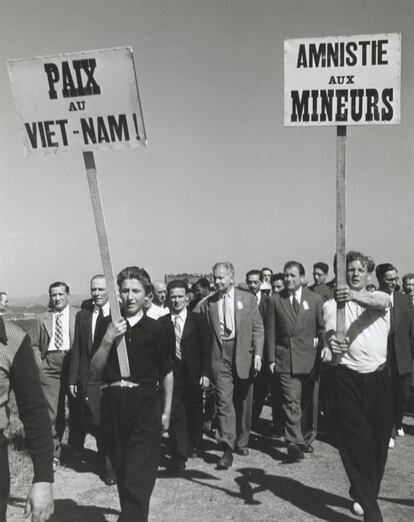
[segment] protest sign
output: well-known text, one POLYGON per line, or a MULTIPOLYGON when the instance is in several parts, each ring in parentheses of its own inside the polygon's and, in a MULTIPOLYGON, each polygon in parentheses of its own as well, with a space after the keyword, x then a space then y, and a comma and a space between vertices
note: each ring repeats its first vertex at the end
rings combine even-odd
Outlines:
POLYGON ((118 149, 137 146, 146 143, 146 136, 136 78, 132 49, 128 47, 69 53, 8 61, 9 77, 22 135, 25 155, 40 154, 53 154, 70 151, 92 151, 118 149))
POLYGON ((398 124, 400 120, 401 45, 401 33, 296 39, 286 40, 284 45, 285 82, 284 101, 284 125, 289 126, 359 125, 398 124))
MULTIPOLYGON (((120 149, 146 145, 146 135, 136 77, 132 49, 127 47, 70 53, 7 61, 13 97, 19 120, 23 141, 24 151, 26 156, 78 151, 83 153, 87 178, 110 305, 112 320, 117 322, 121 317, 119 303, 117 295, 94 157, 94 151, 120 149)), ((121 378, 126 379, 131 375, 125 341, 123 337, 116 341, 121 378)), ((95 372, 92 359, 90 371, 95 372)))
MULTIPOLYGON (((347 125, 365 125, 400 124, 401 47, 401 33, 349 36, 333 36, 284 40, 285 87, 284 92, 284 126, 336 126, 337 141, 336 206, 336 285, 343 288, 346 284, 346 147, 347 125)), ((337 333, 344 341, 346 332, 345 315, 345 302, 339 302, 337 306, 337 333)), ((337 364, 337 357, 332 363, 337 364)))

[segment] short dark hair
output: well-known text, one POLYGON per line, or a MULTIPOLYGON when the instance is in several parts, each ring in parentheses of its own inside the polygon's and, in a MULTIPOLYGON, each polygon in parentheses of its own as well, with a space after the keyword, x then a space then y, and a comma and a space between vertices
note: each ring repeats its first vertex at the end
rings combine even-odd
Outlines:
POLYGON ((260 277, 261 273, 261 271, 257 269, 252 269, 247 272, 245 278, 246 276, 246 281, 248 277, 253 275, 257 276, 256 275, 260 277))
POLYGON ((414 273, 408 273, 404 275, 402 279, 402 281, 404 284, 407 280, 414 279, 414 273))
POLYGON ((266 270, 266 271, 270 271, 271 273, 272 274, 273 274, 273 270, 267 267, 263 267, 260 271, 261 273, 266 270))
POLYGON ((148 272, 144 269, 140 268, 136 266, 129 266, 120 271, 117 277, 117 283, 119 288, 125 280, 130 279, 135 279, 140 282, 144 289, 146 295, 150 294, 152 290, 151 280, 148 272))
POLYGON ((277 280, 284 280, 284 274, 281 272, 276 273, 272 274, 271 278, 271 282, 273 282, 277 280))
MULTIPOLYGON (((366 255, 361 252, 352 250, 346 253, 346 266, 351 262, 356 261, 360 261, 361 265, 366 266, 368 273, 372 273, 375 267, 375 263, 372 257, 366 255)), ((335 267, 335 273, 336 271, 336 254, 334 259, 335 267)))
POLYGON ((378 265, 377 264, 376 270, 375 270, 378 281, 383 280, 384 277, 386 272, 391 271, 397 271, 397 270, 393 264, 389 263, 383 263, 378 265))
POLYGON ((58 287, 64 287, 67 294, 71 293, 70 292, 70 289, 67 283, 61 281, 57 281, 53 283, 49 285, 49 287, 48 292, 50 296, 51 289, 58 287))
POLYGON ((295 267, 298 269, 299 273, 299 275, 304 276, 305 276, 305 270, 303 264, 299 262, 294 260, 289 260, 291 261, 286 262, 283 270, 285 271, 290 268, 295 267))
POLYGON ((208 289, 210 289, 210 281, 205 277, 201 277, 203 278, 198 279, 194 285, 194 286, 199 285, 203 288, 208 289))
POLYGON ((313 270, 317 269, 318 268, 323 271, 325 275, 327 275, 329 271, 329 265, 323 262, 316 262, 313 266, 313 270))
POLYGON ((171 289, 179 288, 184 289, 186 294, 188 293, 189 289, 189 287, 187 281, 180 279, 176 279, 170 281, 167 286, 167 293, 170 294, 171 289))

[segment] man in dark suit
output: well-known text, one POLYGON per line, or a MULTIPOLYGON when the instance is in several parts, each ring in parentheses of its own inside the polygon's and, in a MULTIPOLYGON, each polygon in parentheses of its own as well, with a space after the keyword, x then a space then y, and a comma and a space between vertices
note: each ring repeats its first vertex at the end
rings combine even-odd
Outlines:
POLYGON ((102 479, 108 486, 116 483, 116 477, 104 447, 100 424, 101 381, 92 377, 89 368, 89 364, 95 349, 99 346, 106 329, 105 318, 109 319, 110 311, 105 277, 102 273, 92 277, 90 284, 92 310, 83 309, 76 314, 75 334, 71 357, 69 375, 69 390, 72 396, 76 397, 82 401, 90 432, 96 437, 98 472, 102 479))
POLYGON ((172 312, 158 320, 164 327, 167 333, 174 363, 173 375, 174 381, 170 427, 169 431, 172 449, 172 458, 167 470, 171 472, 184 471, 188 457, 196 456, 200 448, 202 436, 202 392, 210 385, 211 364, 210 341, 210 330, 204 317, 188 310, 188 284, 182 280, 172 280, 167 287, 167 294, 172 312))
POLYGON ((331 299, 333 296, 333 289, 326 284, 327 279, 329 270, 329 265, 323 262, 318 262, 313 265, 313 274, 314 284, 308 288, 317 293, 321 296, 324 301, 331 299))
MULTIPOLYGON (((269 380, 269 372, 268 365, 264 364, 254 380, 252 415, 252 425, 256 428, 258 427, 258 423, 265 401, 268 392, 269 380)), ((261 291, 261 270, 253 269, 246 273, 246 284, 249 290, 256 298, 263 323, 264 323, 266 317, 269 298, 267 294, 261 291)))
POLYGON ((285 289, 278 294, 274 294, 269 301, 266 325, 266 349, 271 372, 276 374, 281 385, 283 410, 285 421, 285 438, 288 445, 288 456, 293 462, 303 457, 303 452, 313 452, 311 444, 316 435, 317 404, 317 390, 315 386, 318 349, 322 341, 322 298, 317 294, 301 286, 305 273, 303 265, 295 260, 285 263, 284 272, 285 289))
POLYGON ((414 273, 408 273, 403 276, 402 281, 403 291, 405 295, 409 296, 413 303, 414 305, 414 273))
POLYGON ((197 311, 196 307, 200 304, 201 301, 205 298, 211 293, 210 288, 210 282, 207 278, 203 277, 196 281, 195 286, 194 284, 195 296, 187 308, 192 311, 197 311))
POLYGON ((381 290, 391 296, 391 325, 388 337, 388 361, 391 370, 393 393, 394 421, 392 436, 389 443, 390 449, 394 448, 396 435, 405 436, 402 424, 404 412, 407 406, 410 394, 410 377, 412 365, 412 359, 414 352, 414 312, 412 300, 407 296, 394 290, 398 281, 398 271, 391 263, 384 263, 376 266, 376 276, 381 290))
MULTIPOLYGON (((61 450, 61 444, 65 426, 65 398, 68 391, 68 377, 71 351, 74 339, 74 333, 76 310, 69 306, 70 288, 65 282, 54 282, 49 287, 49 303, 51 310, 40 316, 36 324, 32 341, 36 361, 38 365, 43 394, 48 405, 49 416, 51 421, 54 446, 54 470, 60 464, 61 450)), ((80 408, 80 402, 68 394, 69 418, 69 436, 72 440, 71 445, 77 449, 83 445, 84 431, 81 421, 80 408)))
POLYGON ((207 318, 212 334, 211 342, 212 364, 212 377, 216 386, 218 427, 217 440, 222 445, 224 452, 218 463, 218 469, 226 469, 232 465, 234 448, 240 455, 248 455, 248 442, 251 424, 253 385, 253 377, 261 370, 264 339, 264 329, 256 298, 250 293, 234 287, 234 266, 229 262, 219 262, 214 265, 213 270, 214 281, 217 291, 202 303, 201 311, 207 318))

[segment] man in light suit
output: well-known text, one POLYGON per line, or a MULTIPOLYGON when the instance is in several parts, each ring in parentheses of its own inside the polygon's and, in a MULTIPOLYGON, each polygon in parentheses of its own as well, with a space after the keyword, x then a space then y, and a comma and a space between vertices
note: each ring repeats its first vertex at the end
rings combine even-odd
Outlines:
POLYGON ((105 449, 100 425, 101 381, 92 377, 89 368, 89 364, 95 349, 99 347, 107 325, 104 318, 110 317, 110 310, 105 277, 102 273, 92 277, 90 284, 91 297, 93 305, 92 310, 82 309, 76 314, 75 331, 75 337, 71 356, 68 382, 71 395, 82 401, 89 429, 96 439, 98 472, 102 479, 108 486, 116 483, 116 476, 108 457, 105 449))
POLYGON ((188 284, 182 280, 173 280, 168 283, 167 294, 172 313, 162 317, 157 321, 162 324, 166 331, 172 357, 174 361, 173 375, 174 381, 170 427, 169 431, 172 449, 172 457, 167 470, 171 472, 184 471, 188 457, 197 456, 201 444, 202 436, 203 407, 202 400, 203 390, 209 386, 211 373, 210 330, 205 317, 199 314, 188 311, 188 284))
POLYGON ((201 312, 206 316, 212 332, 211 350, 212 356, 212 377, 216 386, 218 430, 216 438, 223 448, 224 452, 218 463, 218 469, 226 469, 232 465, 234 448, 240 455, 248 455, 247 448, 251 424, 253 385, 253 377, 261 370, 264 339, 264 329, 256 298, 250 293, 234 287, 234 266, 229 262, 219 262, 213 266, 213 277, 217 292, 205 300, 201 306, 201 312))
MULTIPOLYGON (((54 448, 54 470, 60 464, 61 450, 61 442, 65 427, 65 398, 68 391, 68 376, 71 350, 74 339, 74 334, 76 310, 69 306, 70 288, 65 282, 54 282, 49 287, 49 303, 51 310, 40 316, 35 327, 33 338, 33 346, 35 358, 38 365, 42 389, 47 403, 52 429, 54 448)), ((80 407, 80 402, 69 395, 70 437, 75 448, 83 444, 84 431, 81 424, 80 407)))
POLYGON ((380 286, 379 290, 391 296, 391 308, 390 313, 391 325, 388 337, 388 362, 391 372, 393 392, 394 422, 392 436, 389 443, 389 448, 394 448, 396 436, 404 436, 404 430, 402 424, 403 418, 410 396, 410 378, 414 348, 414 315, 413 304, 410 297, 395 291, 398 280, 398 271, 391 263, 383 263, 376 266, 376 276, 380 286))
POLYGON ((285 289, 278 294, 274 294, 269 301, 266 325, 266 349, 271 372, 276 374, 280 382, 282 394, 282 404, 285 421, 285 438, 288 445, 288 455, 291 462, 303 458, 303 452, 313 452, 311 444, 316 435, 317 397, 317 389, 315 389, 316 365, 318 358, 318 346, 322 346, 322 298, 317 294, 303 287, 302 283, 305 273, 303 265, 296 261, 288 261, 284 268, 284 279, 285 289))

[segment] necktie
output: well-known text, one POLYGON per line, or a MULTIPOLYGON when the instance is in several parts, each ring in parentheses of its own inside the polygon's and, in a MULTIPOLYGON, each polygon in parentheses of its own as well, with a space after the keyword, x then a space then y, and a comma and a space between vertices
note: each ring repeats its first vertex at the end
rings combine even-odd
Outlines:
POLYGON ((223 308, 224 330, 224 336, 227 337, 232 333, 233 329, 233 320, 230 308, 228 301, 227 300, 231 297, 227 294, 223 294, 223 308))
POLYGON ((93 342, 95 346, 99 346, 102 340, 103 336, 105 332, 103 328, 104 328, 104 319, 103 308, 99 306, 98 316, 96 321, 93 339, 93 342))
POLYGON ((177 358, 181 360, 182 356, 181 355, 181 349, 180 347, 182 330, 181 327, 181 319, 179 315, 177 315, 174 319, 175 342, 175 354, 177 358))
POLYGON ((293 297, 292 302, 294 311, 296 316, 298 315, 300 306, 298 301, 295 295, 293 295, 293 297))
POLYGON ((62 320, 61 318, 62 314, 61 312, 56 314, 55 319, 55 338, 54 342, 55 348, 56 350, 60 350, 62 348, 63 344, 63 329, 62 320))

